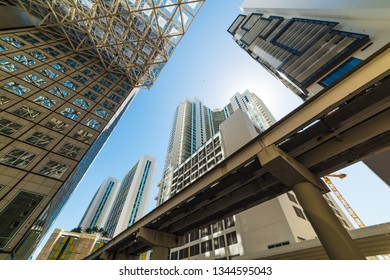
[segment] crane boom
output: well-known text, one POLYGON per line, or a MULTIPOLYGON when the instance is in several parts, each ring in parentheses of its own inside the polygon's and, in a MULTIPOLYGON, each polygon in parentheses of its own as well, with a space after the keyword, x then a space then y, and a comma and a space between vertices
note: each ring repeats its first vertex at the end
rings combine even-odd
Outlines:
POLYGON ((323 178, 327 185, 328 185, 339 200, 351 216, 359 227, 361 228, 365 227, 365 225, 352 208, 344 198, 335 186, 327 176, 324 176, 323 178))

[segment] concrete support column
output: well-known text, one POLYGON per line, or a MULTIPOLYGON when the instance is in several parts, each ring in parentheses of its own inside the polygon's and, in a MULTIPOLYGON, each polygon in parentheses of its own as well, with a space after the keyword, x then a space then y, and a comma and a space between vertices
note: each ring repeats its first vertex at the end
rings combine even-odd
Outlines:
POLYGON ((152 247, 153 251, 151 255, 151 260, 167 260, 170 249, 166 247, 156 246, 152 247))
POLYGON ((323 247, 330 259, 341 260, 361 260, 365 258, 356 245, 346 230, 336 216, 321 194, 318 188, 308 182, 301 182, 303 183, 298 183, 293 186, 293 190, 304 210, 316 233, 323 247))

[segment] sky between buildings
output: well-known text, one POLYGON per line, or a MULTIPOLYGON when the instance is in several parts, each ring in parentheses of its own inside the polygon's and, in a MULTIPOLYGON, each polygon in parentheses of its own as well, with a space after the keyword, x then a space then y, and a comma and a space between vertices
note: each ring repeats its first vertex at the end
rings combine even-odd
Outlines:
MULTIPOLYGON (((142 155, 148 154, 156 158, 157 164, 148 210, 152 210, 155 206, 154 198, 158 192, 157 184, 161 178, 175 107, 186 98, 198 97, 209 108, 222 108, 237 91, 241 93, 247 89, 255 93, 263 100, 278 121, 302 103, 302 101, 277 81, 246 53, 235 44, 227 30, 239 13, 242 0, 207 0, 160 75, 151 90, 141 90, 121 120, 87 173, 40 245, 35 254, 39 253, 49 236, 55 228, 69 230, 77 226, 95 192, 105 178, 112 176, 121 180, 142 155)), ((348 175, 345 179, 331 178, 333 182, 364 223, 368 226, 390 221, 390 188, 364 165, 360 163, 339 171, 348 175)))

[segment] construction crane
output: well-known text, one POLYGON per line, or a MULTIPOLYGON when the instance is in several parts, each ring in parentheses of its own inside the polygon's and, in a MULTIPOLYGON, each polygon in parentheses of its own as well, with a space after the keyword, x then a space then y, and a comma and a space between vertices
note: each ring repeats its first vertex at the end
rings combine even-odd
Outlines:
POLYGON ((345 178, 347 174, 330 174, 328 175, 323 177, 324 180, 345 208, 354 220, 359 227, 361 228, 365 227, 365 225, 352 208, 344 198, 329 178, 330 177, 337 177, 341 179, 345 178))
MULTIPOLYGON (((365 227, 365 225, 352 208, 347 202, 332 182, 329 178, 330 177, 337 177, 341 179, 345 178, 348 175, 344 174, 329 174, 323 177, 323 178, 326 183, 330 188, 351 216, 359 227, 361 228, 365 227)), ((380 257, 386 260, 390 260, 390 255, 379 255, 376 257, 380 257)))

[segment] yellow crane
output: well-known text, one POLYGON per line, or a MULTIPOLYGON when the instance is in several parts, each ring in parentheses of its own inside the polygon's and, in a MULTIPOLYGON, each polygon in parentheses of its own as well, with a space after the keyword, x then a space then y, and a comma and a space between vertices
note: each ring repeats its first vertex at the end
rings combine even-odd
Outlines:
POLYGON ((323 177, 324 180, 345 208, 354 220, 359 227, 361 228, 365 227, 365 225, 352 208, 344 198, 329 178, 330 177, 337 177, 341 179, 345 178, 347 174, 330 174, 328 175, 323 177))

